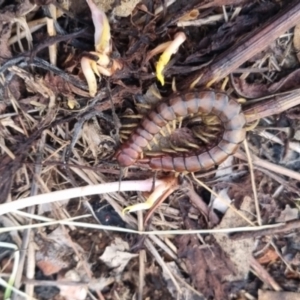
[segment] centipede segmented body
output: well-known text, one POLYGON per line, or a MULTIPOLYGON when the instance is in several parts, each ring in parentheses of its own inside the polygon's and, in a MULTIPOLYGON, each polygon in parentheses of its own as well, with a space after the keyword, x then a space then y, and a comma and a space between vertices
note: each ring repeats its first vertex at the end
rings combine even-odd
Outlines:
POLYGON ((216 145, 210 148, 197 149, 184 153, 172 153, 153 157, 149 157, 148 161, 150 168, 156 170, 182 172, 189 172, 206 171, 221 163, 237 151, 240 143, 245 139, 246 133, 244 127, 246 120, 239 103, 224 93, 212 91, 190 91, 188 92, 175 95, 166 100, 161 102, 143 118, 139 125, 131 134, 128 140, 120 147, 115 156, 120 166, 125 167, 133 165, 143 157, 143 152, 149 145, 156 135, 161 131, 164 126, 175 120, 181 119, 195 114, 212 115, 216 116, 223 128, 222 133, 216 145))

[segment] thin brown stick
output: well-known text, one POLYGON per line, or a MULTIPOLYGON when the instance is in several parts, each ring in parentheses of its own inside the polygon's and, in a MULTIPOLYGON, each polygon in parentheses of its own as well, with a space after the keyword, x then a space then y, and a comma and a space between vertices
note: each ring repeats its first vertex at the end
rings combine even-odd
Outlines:
POLYGON ((271 287, 276 291, 281 291, 282 289, 272 276, 265 270, 255 258, 251 257, 250 256, 250 260, 252 271, 256 273, 256 274, 263 282, 267 284, 271 287))
MULTIPOLYGON (((300 181, 300 175, 299 173, 294 171, 272 163, 262 159, 253 154, 252 155, 252 161, 254 166, 258 166, 258 167, 267 169, 277 174, 281 174, 282 175, 287 176, 294 179, 298 181, 300 181)), ((241 151, 239 151, 234 154, 234 155, 236 158, 244 160, 247 160, 247 158, 245 154, 241 151)))
POLYGON ((288 93, 284 93, 275 95, 271 97, 266 101, 256 103, 243 108, 243 111, 245 115, 247 123, 255 121, 261 118, 268 117, 272 115, 279 114, 291 108, 300 104, 300 90, 298 89, 288 93))
POLYGON ((259 27, 248 35, 247 35, 238 43, 234 45, 217 57, 214 63, 190 76, 180 85, 183 90, 189 88, 191 84, 197 82, 196 85, 201 86, 205 85, 210 82, 216 82, 227 76, 244 63, 263 50, 267 47, 281 35, 291 28, 298 24, 300 17, 300 3, 298 0, 294 0, 272 18, 263 25, 259 27))

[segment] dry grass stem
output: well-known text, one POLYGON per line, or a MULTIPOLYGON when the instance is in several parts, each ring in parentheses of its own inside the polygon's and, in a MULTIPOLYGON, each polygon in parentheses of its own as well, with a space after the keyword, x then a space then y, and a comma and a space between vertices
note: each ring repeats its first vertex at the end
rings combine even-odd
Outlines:
MULTIPOLYGON (((265 160, 259 158, 253 154, 252 155, 251 154, 252 158, 253 165, 257 166, 258 167, 267 169, 277 174, 280 174, 298 180, 296 181, 300 181, 300 175, 299 173, 283 167, 272 163, 265 160)), ((235 157, 243 160, 247 160, 247 159, 246 155, 243 152, 239 151, 235 154, 234 155, 235 157)))
POLYGON ((249 149, 248 144, 246 139, 244 142, 244 146, 246 153, 246 154, 248 161, 252 187, 255 204, 256 212, 257 219, 258 225, 262 225, 261 215, 258 198, 257 194, 257 190, 255 182, 255 177, 253 167, 252 160, 249 149))
POLYGON ((220 21, 224 19, 224 14, 219 14, 221 15, 215 15, 208 17, 204 19, 200 19, 187 21, 181 21, 177 22, 177 26, 179 27, 196 26, 198 27, 209 24, 213 24, 216 22, 220 21))
MULTIPOLYGON (((130 181, 122 182, 119 186, 119 182, 106 183, 90 186, 68 189, 29 197, 2 204, 0 206, 1 211, 0 214, 1 215, 31 206, 49 203, 52 203, 56 201, 66 200, 74 198, 92 195, 97 194, 102 194, 114 192, 118 191, 120 186, 120 191, 144 191, 151 191, 153 184, 153 180, 143 180, 141 181, 130 181)), ((164 183, 158 179, 155 183, 155 186, 164 183)))
MULTIPOLYGON (((56 22, 57 16, 56 8, 53 4, 49 4, 48 6, 50 15, 51 15, 51 19, 49 18, 47 18, 47 31, 49 36, 55 36, 56 34, 56 30, 54 24, 55 20, 56 22)), ((57 45, 55 44, 49 46, 49 52, 50 62, 52 65, 56 65, 57 63, 57 45)))

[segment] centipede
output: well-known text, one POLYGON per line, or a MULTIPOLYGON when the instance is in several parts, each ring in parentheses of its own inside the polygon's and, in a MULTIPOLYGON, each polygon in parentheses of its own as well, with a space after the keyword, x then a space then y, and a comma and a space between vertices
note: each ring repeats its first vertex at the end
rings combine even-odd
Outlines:
POLYGON ((148 113, 144 116, 137 127, 133 130, 128 139, 119 148, 115 155, 119 165, 122 167, 131 167, 142 159, 145 161, 144 153, 149 147, 150 143, 154 140, 156 135, 164 128, 174 121, 183 120, 184 118, 200 114, 206 116, 211 115, 218 119, 222 127, 221 133, 218 137, 217 141, 212 147, 199 147, 199 149, 194 148, 189 151, 167 153, 147 158, 146 160, 149 166, 152 170, 158 170, 170 172, 184 172, 189 173, 203 171, 207 171, 219 165, 236 152, 246 136, 246 131, 244 127, 246 119, 242 111, 241 106, 235 99, 229 96, 225 92, 207 91, 190 91, 175 94, 166 99, 161 101, 148 113))

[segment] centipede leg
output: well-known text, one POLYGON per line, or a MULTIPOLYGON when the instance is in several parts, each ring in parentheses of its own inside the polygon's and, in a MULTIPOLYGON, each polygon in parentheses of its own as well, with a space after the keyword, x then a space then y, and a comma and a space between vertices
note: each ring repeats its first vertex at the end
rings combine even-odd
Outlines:
POLYGON ((179 120, 178 128, 181 128, 182 126, 183 117, 180 117, 178 118, 179 120))
POLYGON ((173 133, 172 132, 172 131, 169 124, 166 124, 166 128, 167 128, 169 134, 173 133))
POLYGON ((157 141, 156 137, 152 137, 154 138, 152 139, 155 145, 158 145, 158 141, 157 141))
POLYGON ((175 130, 176 128, 176 120, 173 120, 172 123, 172 129, 175 130))
POLYGON ((160 131, 160 134, 164 137, 166 137, 166 133, 165 135, 163 127, 160 131))

